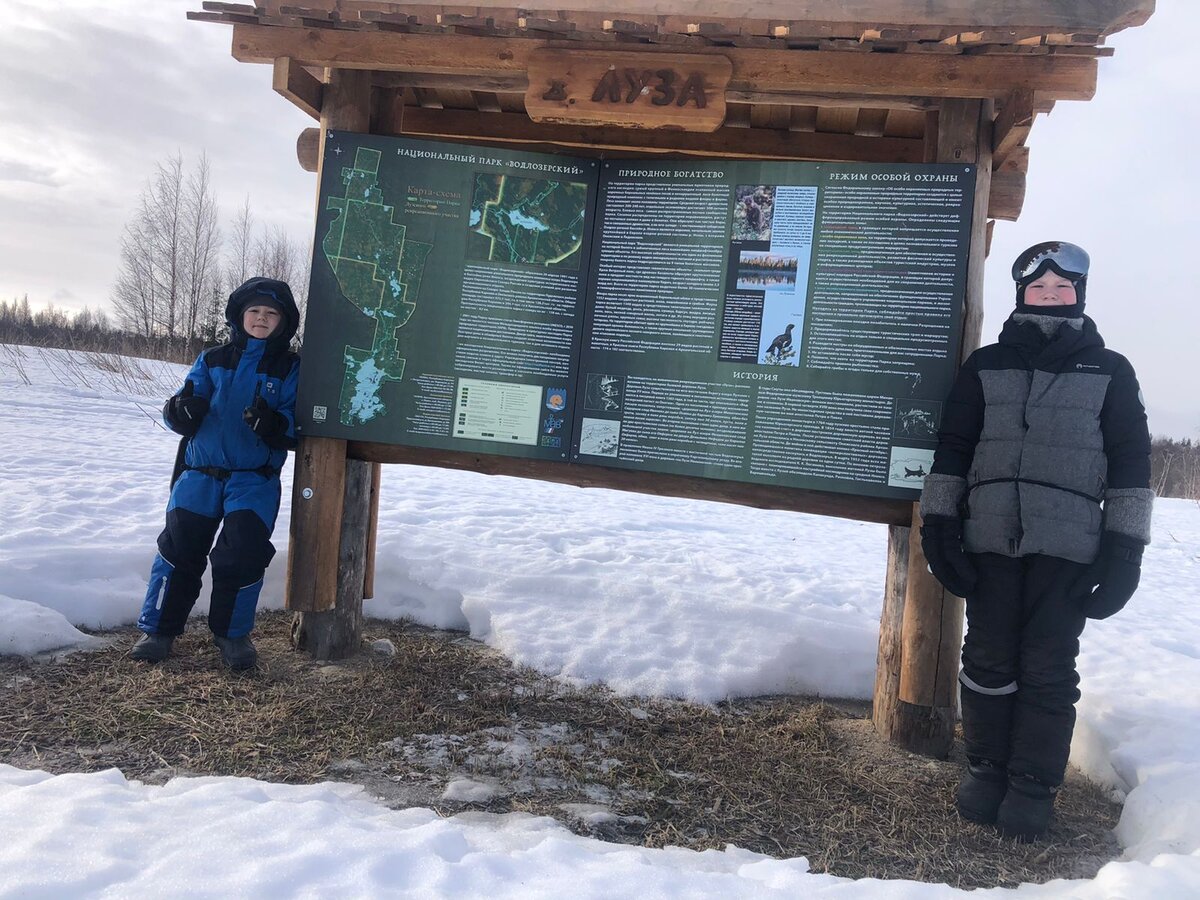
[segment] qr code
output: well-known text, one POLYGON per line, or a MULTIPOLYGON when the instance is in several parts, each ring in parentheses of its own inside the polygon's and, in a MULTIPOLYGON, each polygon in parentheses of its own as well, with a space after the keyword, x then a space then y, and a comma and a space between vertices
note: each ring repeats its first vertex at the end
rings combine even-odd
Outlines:
POLYGON ((312 417, 313 421, 325 421, 327 417, 327 406, 313 406, 312 417))

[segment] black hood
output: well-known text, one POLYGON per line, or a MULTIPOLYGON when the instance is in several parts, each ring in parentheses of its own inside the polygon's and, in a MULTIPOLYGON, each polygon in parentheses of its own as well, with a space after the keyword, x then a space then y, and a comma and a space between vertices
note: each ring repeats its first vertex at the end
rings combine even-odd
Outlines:
POLYGON ((299 327, 299 311, 289 286, 284 281, 263 277, 256 277, 248 280, 231 293, 225 311, 225 316, 233 343, 243 347, 249 337, 242 329, 243 312, 258 298, 269 298, 281 309, 283 320, 282 328, 268 339, 269 346, 287 348, 299 327))

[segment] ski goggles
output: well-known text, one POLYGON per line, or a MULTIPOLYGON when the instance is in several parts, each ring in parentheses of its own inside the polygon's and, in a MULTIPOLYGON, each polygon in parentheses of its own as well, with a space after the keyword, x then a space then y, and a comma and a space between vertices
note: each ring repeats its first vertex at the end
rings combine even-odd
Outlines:
POLYGON ((1090 259, 1086 251, 1074 244, 1063 242, 1044 242, 1031 247, 1018 256, 1011 270, 1014 282, 1024 282, 1044 271, 1047 267, 1052 267, 1065 277, 1078 278, 1085 277, 1088 273, 1090 259))

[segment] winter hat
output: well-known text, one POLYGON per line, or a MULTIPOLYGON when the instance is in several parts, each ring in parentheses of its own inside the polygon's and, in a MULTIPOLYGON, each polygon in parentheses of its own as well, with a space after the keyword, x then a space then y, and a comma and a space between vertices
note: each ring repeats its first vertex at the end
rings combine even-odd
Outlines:
POLYGON ((1020 313, 1063 318, 1078 318, 1084 315, 1086 287, 1090 258, 1082 248, 1068 242, 1052 241, 1033 245, 1020 254, 1014 262, 1011 272, 1016 288, 1016 311, 1020 313), (1073 283, 1076 294, 1076 304, 1063 306, 1026 305, 1024 301, 1026 286, 1045 274, 1050 269, 1073 283))
POLYGON ((287 318, 287 311, 284 305, 273 295, 260 293, 254 296, 247 301, 243 308, 243 312, 253 306, 264 306, 273 308, 280 313, 281 317, 287 318))

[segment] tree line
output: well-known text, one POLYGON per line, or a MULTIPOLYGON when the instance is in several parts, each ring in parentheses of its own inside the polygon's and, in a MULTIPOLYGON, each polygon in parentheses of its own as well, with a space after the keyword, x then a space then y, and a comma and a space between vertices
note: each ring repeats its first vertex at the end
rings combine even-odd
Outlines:
POLYGON ((119 244, 119 268, 109 299, 113 313, 87 308, 75 313, 52 306, 34 312, 26 298, 0 302, 0 342, 103 351, 190 363, 202 348, 225 340, 224 306, 230 292, 249 277, 261 275, 285 281, 291 286, 303 318, 311 259, 308 246, 290 238, 280 226, 266 227, 255 221, 249 196, 228 222, 226 234, 222 232, 208 157, 202 154, 189 170, 179 153, 157 164, 138 196, 136 210, 123 229, 119 244))
POLYGON ((1151 467, 1151 486, 1159 497, 1173 497, 1200 500, 1200 443, 1189 438, 1181 440, 1157 436, 1152 442, 1151 467))

